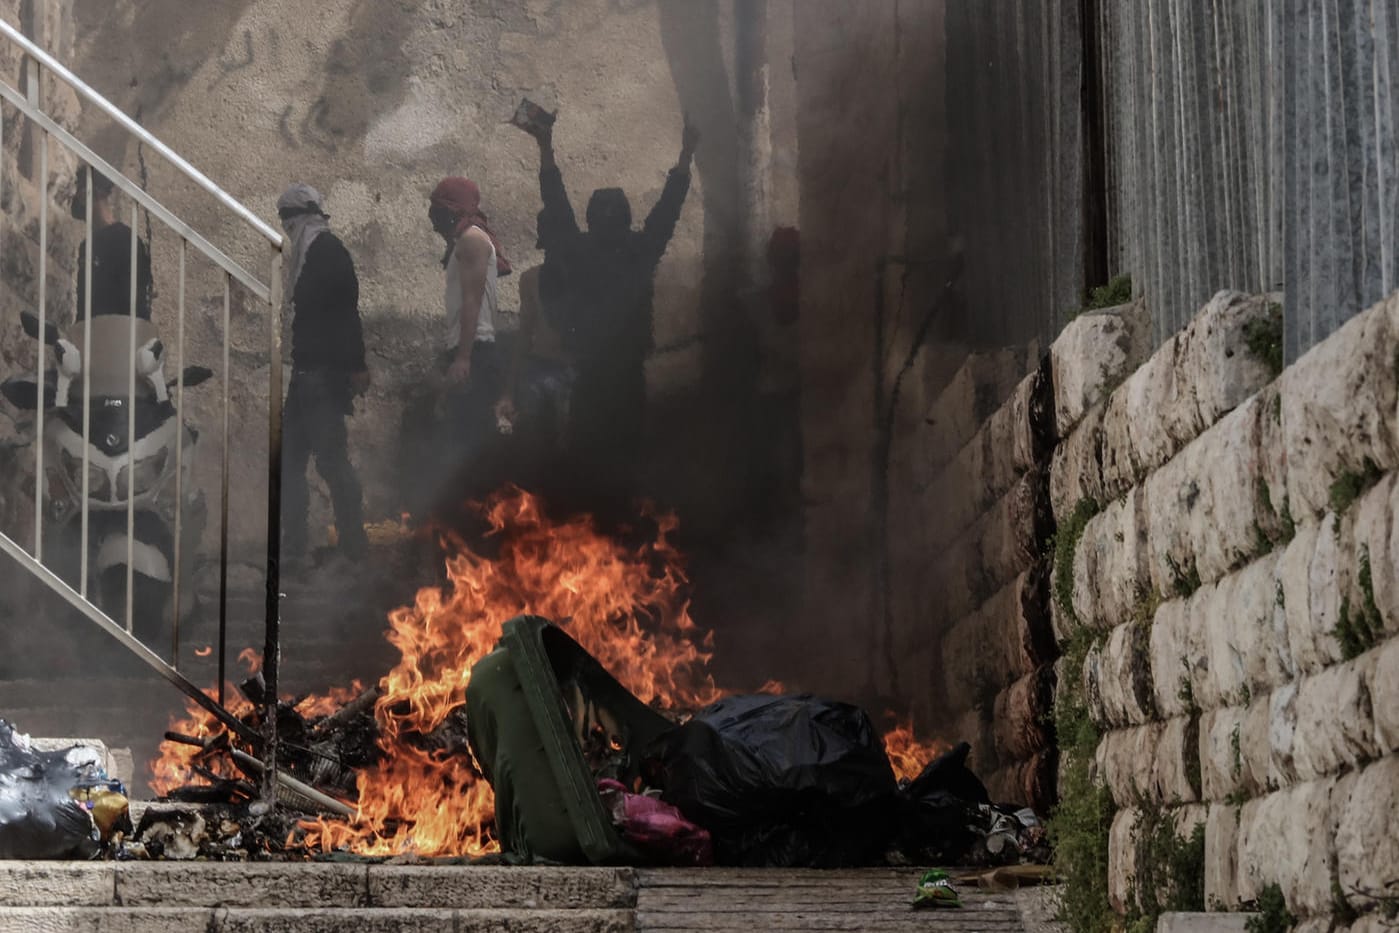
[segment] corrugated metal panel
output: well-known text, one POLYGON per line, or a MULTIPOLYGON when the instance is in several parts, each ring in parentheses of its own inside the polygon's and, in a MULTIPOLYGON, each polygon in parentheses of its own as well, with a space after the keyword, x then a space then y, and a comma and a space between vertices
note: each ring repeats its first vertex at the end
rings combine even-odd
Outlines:
POLYGON ((989 342, 1052 337, 1089 285, 1089 271, 1105 263, 1110 273, 1131 272, 1137 291, 1149 295, 1161 340, 1176 332, 1217 289, 1285 290, 1287 358, 1294 358, 1357 311, 1399 288, 1399 7, 1391 0, 948 0, 948 202, 952 228, 963 233, 968 268, 968 337, 989 342), (1104 201, 1100 247, 1093 212, 1095 188, 1104 201), (1096 145, 1105 157, 1095 173, 1085 164, 1096 145), (1085 105, 1098 108, 1086 121, 1085 105))

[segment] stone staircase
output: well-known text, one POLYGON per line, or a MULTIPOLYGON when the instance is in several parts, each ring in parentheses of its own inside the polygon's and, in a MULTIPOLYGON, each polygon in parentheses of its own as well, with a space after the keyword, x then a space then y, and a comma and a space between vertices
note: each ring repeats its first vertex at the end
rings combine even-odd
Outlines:
POLYGON ((634 871, 628 869, 399 866, 356 863, 196 863, 192 862, 80 863, 0 862, 0 931, 92 931, 96 933, 291 933, 339 933, 411 930, 456 933, 509 929, 521 933, 608 933, 633 930, 637 887, 634 871))
POLYGON ((466 866, 437 866, 348 863, 233 863, 177 862, 78 863, 0 862, 0 930, 101 933, 322 933, 429 931, 448 933, 507 930, 517 933, 609 933, 625 931, 738 931, 852 930, 1012 933, 1053 928, 1035 923, 1024 896, 963 891, 964 909, 929 912, 913 911, 908 902, 920 868, 827 871, 466 866))

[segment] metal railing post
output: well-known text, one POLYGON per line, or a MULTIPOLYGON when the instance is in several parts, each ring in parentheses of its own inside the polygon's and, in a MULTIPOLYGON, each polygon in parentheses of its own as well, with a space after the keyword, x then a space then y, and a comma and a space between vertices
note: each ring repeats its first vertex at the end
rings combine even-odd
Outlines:
POLYGON ((269 326, 268 493, 265 629, 263 674, 266 687, 266 706, 264 712, 264 759, 266 763, 262 789, 264 799, 270 803, 276 800, 278 739, 277 720, 278 681, 280 664, 280 555, 282 428, 282 337, 281 308, 283 291, 282 268, 283 258, 280 248, 273 246, 269 287, 269 326))
MULTIPOLYGON (((37 338, 36 373, 38 397, 35 426, 35 505, 34 558, 42 562, 45 473, 45 376, 47 349, 45 340, 47 323, 46 314, 47 286, 48 158, 48 133, 44 131, 40 138, 39 197, 39 227, 38 300, 39 333, 37 338)), ((37 109, 41 106, 41 77, 38 60, 30 56, 26 61, 28 103, 37 109)))
POLYGON ((220 705, 224 703, 225 685, 227 624, 229 512, 229 406, 231 375, 230 364, 230 279, 226 273, 224 279, 222 327, 223 332, 222 379, 222 443, 220 521, 218 648, 218 692, 220 705))
POLYGON ((183 512, 184 500, 183 476, 184 420, 184 393, 185 299, 187 241, 181 237, 179 244, 176 361, 176 410, 177 416, 175 458, 175 514, 172 598, 172 665, 178 671, 180 664, 181 593, 183 512))
POLYGON ((127 490, 125 615, 128 634, 134 631, 134 557, 136 477, 135 434, 137 333, 138 227, 138 205, 133 203, 131 209, 129 327, 127 426, 127 490))
POLYGON ((85 599, 88 594, 90 515, 90 486, 91 388, 91 361, 93 354, 91 321, 92 313, 92 280, 94 225, 93 220, 93 169, 89 166, 86 173, 85 214, 84 268, 83 331, 83 346, 81 363, 83 371, 83 438, 80 516, 80 560, 79 592, 85 599))

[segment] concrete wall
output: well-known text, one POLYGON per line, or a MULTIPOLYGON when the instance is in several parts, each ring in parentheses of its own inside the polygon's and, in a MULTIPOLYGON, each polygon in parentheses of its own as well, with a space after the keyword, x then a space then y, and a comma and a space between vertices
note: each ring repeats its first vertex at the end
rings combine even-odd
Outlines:
POLYGON ((1284 292, 1289 361, 1399 284, 1399 106, 1395 77, 1399 53, 1399 18, 1391 4, 1355 0, 1302 4, 1267 2, 1208 6, 1182 0, 1152 0, 1142 3, 948 0, 948 135, 956 141, 949 199, 950 223, 966 240, 974 289, 986 305, 964 325, 981 340, 1052 339, 1087 289, 1125 272, 1153 303, 1159 343, 1179 331, 1218 288, 1284 292))
MULTIPOLYGON (((445 174, 462 173, 479 180, 493 225, 517 271, 536 263, 534 222, 539 206, 534 142, 505 123, 522 95, 560 112, 555 137, 561 166, 579 212, 595 187, 618 185, 628 190, 638 222, 654 201, 678 152, 682 112, 689 112, 703 133, 692 192, 656 283, 655 354, 648 369, 655 411, 722 376, 721 335, 746 315, 735 297, 744 286, 741 258, 767 235, 753 224, 791 222, 795 209, 792 147, 768 135, 790 131, 791 74, 765 62, 789 60, 791 4, 775 3, 747 27, 763 26, 760 51, 739 53, 731 5, 674 2, 456 3, 416 0, 391 6, 368 0, 333 0, 309 10, 290 0, 251 0, 193 5, 176 0, 78 0, 75 70, 235 196, 269 219, 277 193, 291 180, 306 180, 325 192, 332 223, 358 259, 368 351, 376 385, 352 425, 352 447, 366 483, 370 519, 396 515, 402 502, 395 433, 404 403, 422 387, 430 357, 442 348, 440 243, 426 223, 427 192, 445 174), (761 212, 749 211, 741 192, 757 188, 761 212)), ((234 297, 234 501, 252 501, 261 487, 265 341, 256 311, 234 297)), ((256 242, 147 153, 127 144, 95 118, 86 127, 101 151, 239 259, 261 260, 256 242)), ((191 270, 191 358, 217 363, 221 283, 204 268, 191 270)), ((173 239, 156 231, 157 321, 170 326, 177 289, 173 239)), ((217 423, 217 388, 210 388, 190 408, 203 423, 217 423)), ((235 539, 252 546, 262 534, 255 509, 235 526, 235 539)), ((503 281, 504 305, 514 309, 514 278, 503 281)), ((323 496, 315 514, 328 521, 323 496)))

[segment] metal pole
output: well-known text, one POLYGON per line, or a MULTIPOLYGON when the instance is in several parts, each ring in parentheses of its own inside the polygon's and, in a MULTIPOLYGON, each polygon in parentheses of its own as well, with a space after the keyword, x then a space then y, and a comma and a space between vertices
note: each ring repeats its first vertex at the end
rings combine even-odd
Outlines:
POLYGON ((128 634, 134 631, 134 511, 136 471, 135 432, 137 330, 138 228, 138 206, 133 202, 131 212, 129 315, 128 391, 127 412, 127 490, 125 618, 128 634))
POLYGON ((86 598, 88 594, 90 511, 90 485, 91 377, 93 350, 91 330, 92 302, 92 280, 94 227, 93 222, 93 168, 89 166, 87 172, 85 219, 86 237, 84 243, 84 306, 83 347, 81 363, 83 371, 83 437, 80 518, 80 560, 79 593, 86 598))
POLYGON ((172 631, 172 664, 178 671, 180 663, 180 650, 182 547, 182 526, 184 499, 183 482, 184 400, 183 396, 184 386, 183 376, 185 335, 185 289, 187 241, 181 237, 179 245, 178 300, 177 306, 176 391, 175 401, 177 413, 175 457, 175 495, 172 631))
MULTIPOLYGON (((36 452, 34 558, 42 563, 42 542, 44 517, 45 457, 45 367, 48 350, 46 343, 47 254, 48 184, 48 135, 46 131, 40 136, 38 305, 39 327, 36 372, 39 403, 36 408, 35 448, 36 452)), ((30 103, 36 108, 41 105, 41 76, 37 60, 30 57, 27 61, 27 92, 30 103)))
POLYGON ((282 333, 281 308, 283 287, 282 276, 283 257, 280 249, 273 247, 269 286, 269 365, 268 436, 268 522, 265 631, 263 674, 266 687, 266 706, 263 717, 264 760, 268 763, 263 776, 262 798, 269 803, 276 801, 278 736, 276 713, 280 659, 280 565, 282 422, 282 333))
POLYGON ((220 517, 220 550, 218 652, 218 696, 221 706, 224 700, 226 660, 228 561, 229 467, 230 460, 229 441, 229 405, 231 374, 230 367, 230 278, 226 272, 224 278, 223 313, 222 398, 222 451, 220 517))

